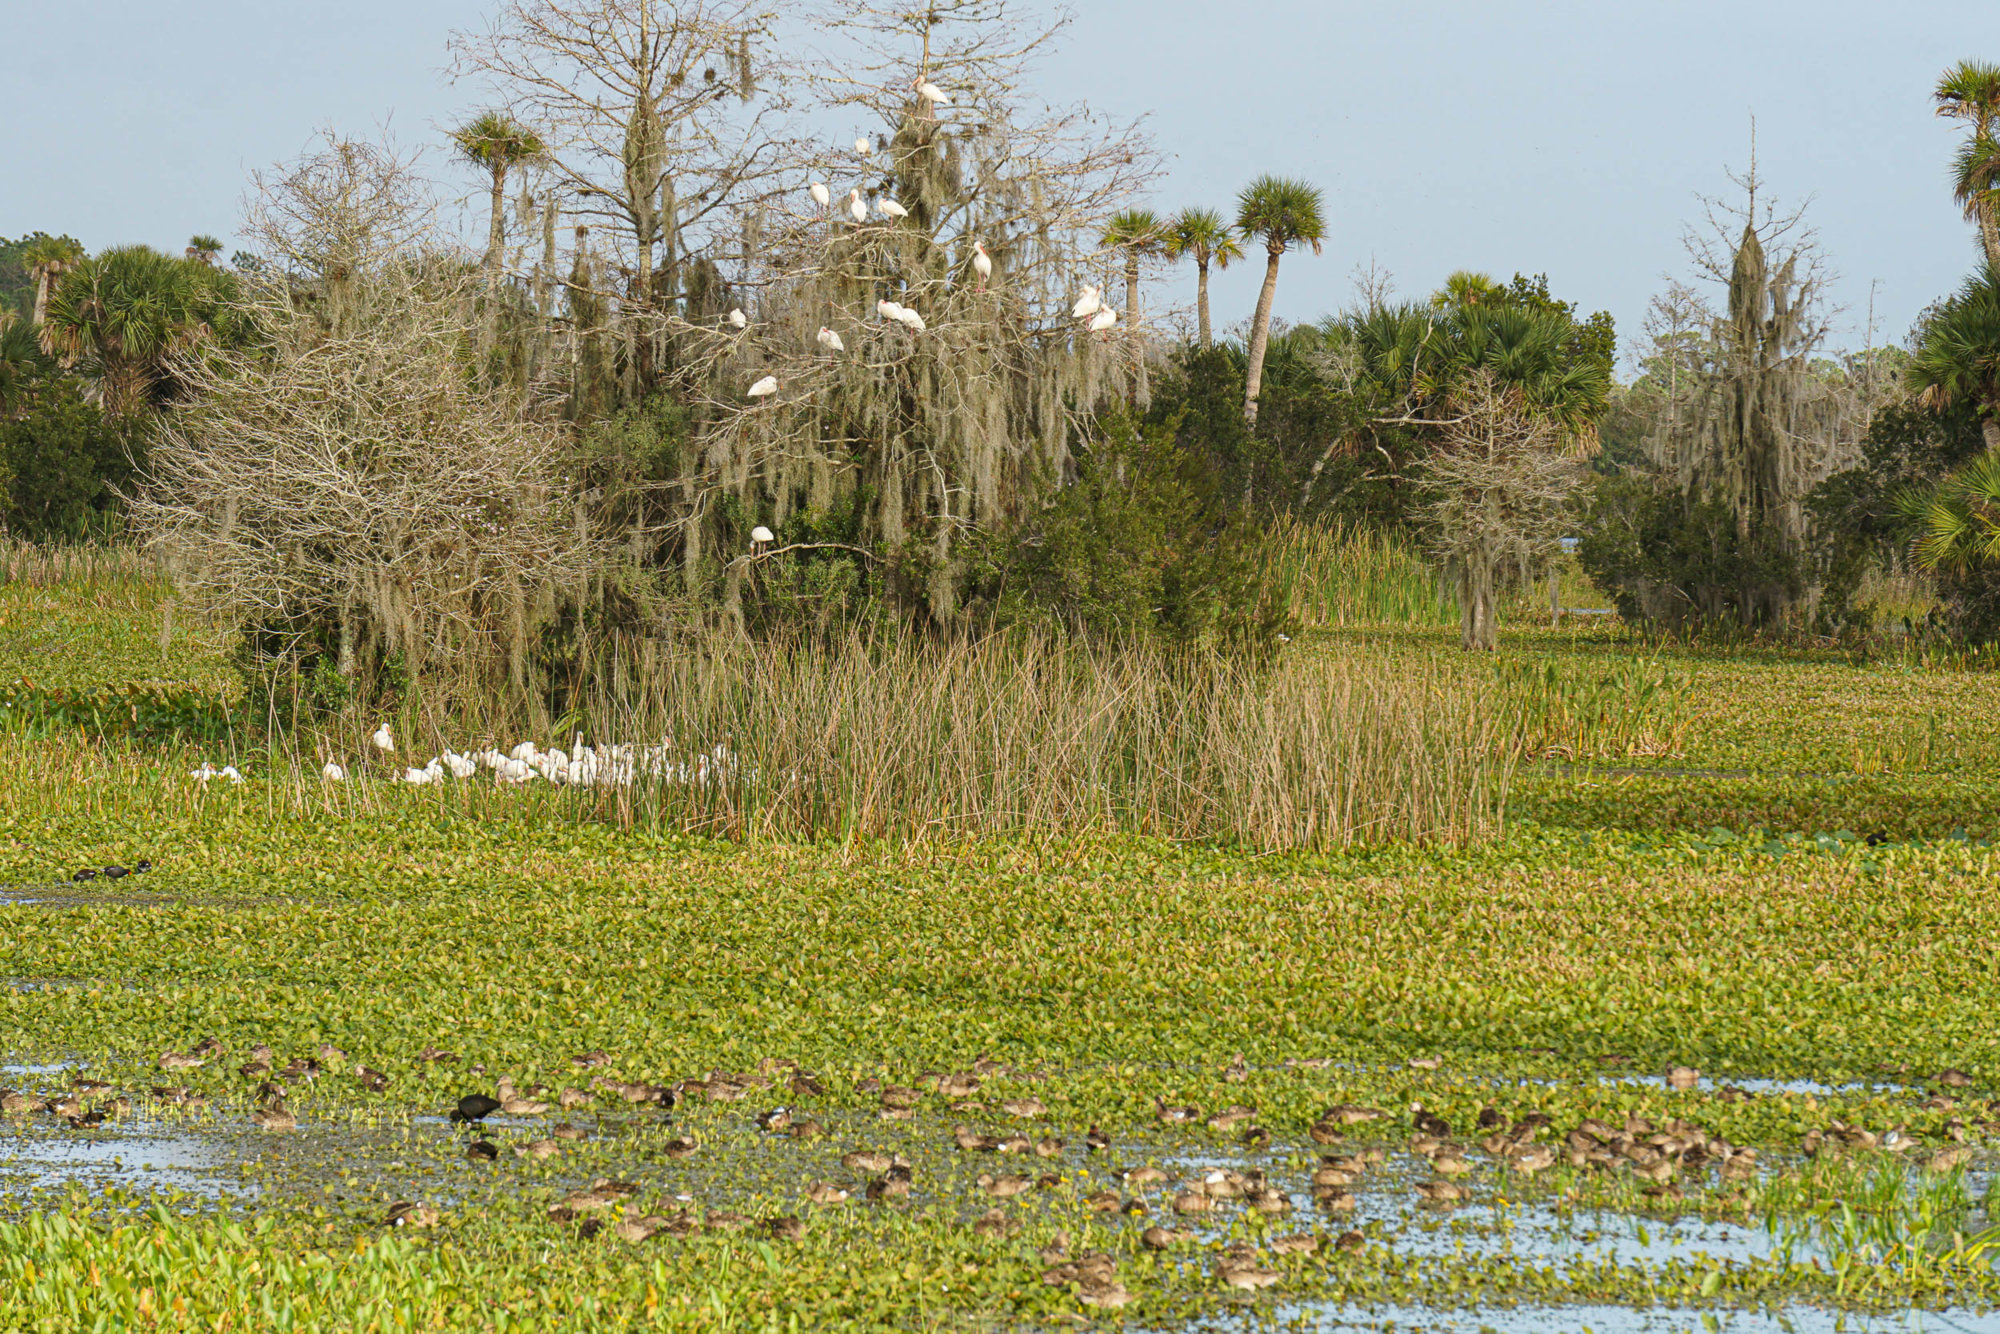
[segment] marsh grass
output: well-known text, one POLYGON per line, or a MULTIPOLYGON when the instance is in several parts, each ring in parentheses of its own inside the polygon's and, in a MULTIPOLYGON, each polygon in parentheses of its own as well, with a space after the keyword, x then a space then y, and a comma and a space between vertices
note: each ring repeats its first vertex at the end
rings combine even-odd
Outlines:
MULTIPOLYGON (((1264 664, 1010 636, 954 645, 915 640, 732 644, 599 665, 576 707, 557 717, 525 707, 428 711, 413 702, 400 722, 414 766, 447 746, 462 752, 530 739, 545 747, 623 742, 669 746, 677 773, 640 775, 628 786, 583 788, 535 797, 576 817, 731 838, 1023 836, 1053 839, 1111 831, 1268 849, 1332 847, 1389 842, 1467 844, 1499 835, 1512 752, 1494 714, 1444 667, 1339 654, 1264 664)), ((279 739, 272 766, 301 804, 326 798, 318 770, 327 759, 353 765, 366 719, 352 719, 343 731, 279 739)))
POLYGON ((2000 1255, 2000 1223, 1990 1217, 1987 1202, 1976 1197, 1963 1168, 1941 1173, 1923 1171, 1892 1158, 1818 1160, 1801 1172, 1774 1177, 1758 1189, 1749 1207, 1764 1214, 1766 1226, 1787 1256, 1801 1245, 1826 1256, 1840 1295, 1858 1297, 1902 1290, 1913 1275, 1943 1280, 1956 1273, 1989 1272, 2000 1255))
POLYGON ((0 584, 20 584, 43 588, 66 587, 93 590, 103 586, 163 582, 157 564, 129 543, 41 544, 6 539, 0 541, 0 584))
POLYGON ((1415 546, 1396 536, 1370 530, 1318 526, 1287 517, 1280 520, 1270 535, 1277 565, 1287 571, 1293 594, 1293 610, 1302 627, 1315 629, 1365 625, 1455 625, 1459 615, 1455 596, 1415 546))

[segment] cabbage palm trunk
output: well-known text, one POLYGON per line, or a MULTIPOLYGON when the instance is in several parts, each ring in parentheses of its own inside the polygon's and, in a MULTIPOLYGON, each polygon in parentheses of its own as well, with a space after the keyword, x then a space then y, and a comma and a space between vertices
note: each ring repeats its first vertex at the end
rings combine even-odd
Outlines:
POLYGON ((1247 239, 1261 238, 1266 248, 1267 266, 1252 324, 1246 381, 1244 414, 1247 425, 1256 426, 1263 369, 1267 351, 1280 262, 1285 252, 1295 245, 1310 245, 1316 255, 1321 253, 1325 234, 1322 192, 1306 182, 1266 176, 1255 181, 1240 194, 1237 230, 1247 239))

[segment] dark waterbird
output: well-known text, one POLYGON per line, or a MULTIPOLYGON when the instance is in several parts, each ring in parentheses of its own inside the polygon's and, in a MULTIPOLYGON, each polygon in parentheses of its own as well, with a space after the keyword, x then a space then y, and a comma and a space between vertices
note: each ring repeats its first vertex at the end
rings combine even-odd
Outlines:
POLYGON ((81 883, 94 880, 98 873, 94 868, 85 868, 73 873, 72 882, 81 883))
POLYGON ((105 878, 113 880, 124 878, 130 872, 124 866, 115 864, 103 868, 101 873, 105 878))
POLYGON ((461 1098, 449 1118, 453 1124, 463 1124, 479 1122, 502 1108, 500 1100, 483 1094, 470 1094, 461 1098))
POLYGON ((470 1161, 494 1161, 498 1159, 499 1153, 497 1145, 487 1139, 479 1139, 471 1143, 468 1147, 466 1156, 470 1161))

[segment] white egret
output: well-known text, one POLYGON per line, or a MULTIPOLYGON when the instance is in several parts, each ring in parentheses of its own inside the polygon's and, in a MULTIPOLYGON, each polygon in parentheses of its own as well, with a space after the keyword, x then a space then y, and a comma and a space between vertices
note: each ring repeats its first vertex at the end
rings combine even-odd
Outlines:
POLYGON ((343 782, 346 777, 346 772, 342 766, 337 763, 329 762, 323 767, 322 776, 326 781, 336 783, 343 782))
POLYGON ((831 196, 827 185, 822 182, 814 181, 809 185, 809 192, 816 205, 823 209, 829 206, 831 201, 831 196))
POLYGON ((760 525, 753 528, 751 535, 753 544, 763 545, 774 541, 774 533, 767 527, 760 525))
POLYGON ((1108 330, 1116 324, 1119 317, 1117 311, 1109 308, 1103 308, 1094 315, 1088 325, 1089 331, 1093 333, 1100 333, 1108 330))
POLYGON ((851 190, 848 211, 850 215, 857 224, 865 224, 868 218, 868 208, 862 198, 860 190, 856 189, 851 190))
POLYGON ((892 219, 902 219, 908 216, 908 210, 894 200, 884 197, 878 201, 877 207, 883 215, 892 219))
POLYGON ((394 741, 389 724, 383 723, 373 734, 371 739, 376 748, 385 752, 389 752, 395 749, 394 741))
POLYGON ((950 105, 952 100, 950 96, 932 82, 926 81, 920 81, 917 88, 918 96, 925 101, 933 104, 944 105, 950 105))
POLYGON ((1086 286, 1072 310, 1072 318, 1080 320, 1087 319, 1099 312, 1104 307, 1098 289, 1094 286, 1086 286))
POLYGON ((731 310, 728 316, 728 320, 732 327, 740 331, 747 328, 749 322, 745 313, 740 308, 731 310))
POLYGON ((753 399, 760 399, 768 397, 777 393, 779 385, 776 376, 767 376, 755 382, 748 390, 746 395, 753 399))
POLYGON ((822 326, 816 336, 816 340, 821 347, 829 352, 838 353, 845 351, 844 342, 838 333, 822 326))
POLYGON ((982 291, 993 272, 993 262, 981 243, 975 242, 972 266, 979 278, 979 286, 982 291))

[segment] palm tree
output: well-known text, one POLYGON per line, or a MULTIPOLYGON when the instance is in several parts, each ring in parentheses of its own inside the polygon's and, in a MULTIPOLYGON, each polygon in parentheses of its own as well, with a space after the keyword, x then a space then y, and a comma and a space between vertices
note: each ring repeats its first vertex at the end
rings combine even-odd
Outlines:
POLYGON ((505 192, 508 175, 514 167, 545 159, 547 148, 536 133, 502 110, 486 110, 451 135, 463 159, 490 172, 491 192, 488 250, 485 259, 488 289, 488 316, 485 327, 489 346, 497 332, 498 295, 505 250, 505 192))
POLYGON ((1925 569, 1961 573, 1978 567, 2000 565, 2000 452, 1983 454, 1931 492, 1900 496, 1898 505, 1915 532, 1913 551, 1918 564, 1925 569))
POLYGON ((43 236, 28 248, 22 257, 37 285, 32 322, 32 327, 39 328, 44 321, 50 291, 57 279, 84 258, 85 253, 80 244, 66 237, 60 238, 43 236))
POLYGON ((1448 276, 1442 289, 1432 295, 1433 306, 1465 308, 1485 305, 1489 306, 1504 300, 1506 288, 1488 275, 1468 270, 1458 270, 1448 276))
POLYGON ((1907 369, 1908 384, 1924 405, 1937 411, 1969 403, 1981 413, 1983 434, 1988 449, 2000 454, 2000 266, 1989 266, 1941 305, 1923 328, 1907 369))
POLYGON ((1325 234, 1322 193, 1306 182, 1266 175, 1254 181, 1240 193, 1236 229, 1245 239, 1262 238, 1267 254, 1267 269, 1253 321, 1247 370, 1244 413, 1247 424, 1255 425, 1279 267, 1283 254, 1294 245, 1309 244, 1316 255, 1321 253, 1325 234))
POLYGON ((1220 213, 1210 209, 1190 208, 1183 210, 1170 221, 1165 232, 1165 250, 1170 259, 1192 256, 1198 269, 1198 321, 1201 346, 1205 351, 1213 346, 1210 312, 1209 281, 1211 264, 1217 269, 1225 270, 1235 260, 1242 258, 1243 253, 1235 233, 1220 213))
POLYGON ((185 258, 209 267, 213 267, 223 248, 222 240, 206 234, 198 234, 191 237, 185 252, 185 258))
POLYGON ((1963 61, 1942 73, 1934 94, 1937 115, 1966 122, 1972 130, 1971 140, 1959 151, 1954 170, 1954 199, 1965 209, 1967 217, 1978 225, 1988 264, 2000 267, 2000 187, 1995 159, 2000 150, 1996 145, 1996 129, 2000 129, 2000 65, 1975 61, 1963 61))
POLYGON ((11 311, 0 311, 0 421, 11 416, 25 395, 29 384, 47 369, 46 360, 32 329, 11 311))
POLYGON ((1127 337, 1132 363, 1132 399, 1136 402, 1146 397, 1144 352, 1140 324, 1140 306, 1139 289, 1141 260, 1143 256, 1159 252, 1166 243, 1166 232, 1160 220, 1151 210, 1133 209, 1119 212, 1110 219, 1100 241, 1101 246, 1123 249, 1125 262, 1127 337))
POLYGON ((142 406, 166 373, 170 359, 210 333, 217 318, 226 313, 219 284, 225 276, 194 262, 169 256, 141 245, 110 249, 69 269, 50 295, 40 333, 41 346, 67 369, 79 369, 96 379, 105 410, 122 414, 142 406))

